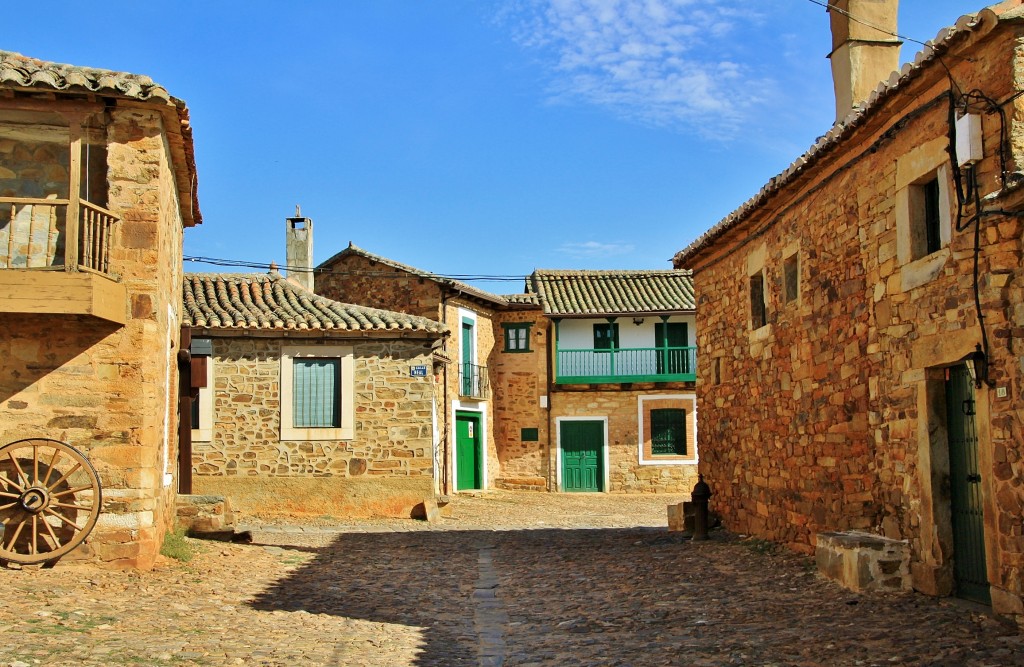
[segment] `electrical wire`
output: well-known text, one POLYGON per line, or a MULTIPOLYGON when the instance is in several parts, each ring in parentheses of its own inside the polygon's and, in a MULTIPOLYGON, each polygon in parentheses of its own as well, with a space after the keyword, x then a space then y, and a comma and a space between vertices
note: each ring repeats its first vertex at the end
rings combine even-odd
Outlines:
MULTIPOLYGON (((390 271, 339 271, 328 269, 282 265, 260 262, 196 256, 184 256, 183 261, 218 266, 270 270, 274 269, 287 271, 289 273, 326 273, 375 277, 388 277, 403 278, 407 276, 390 271)), ((429 274, 429 277, 440 280, 456 280, 466 282, 474 281, 521 282, 528 277, 524 275, 454 274, 429 274)))
POLYGON ((907 36, 894 32, 853 15, 849 12, 829 3, 824 0, 807 0, 811 3, 846 16, 852 21, 879 31, 902 40, 912 42, 924 46, 929 46, 926 42, 911 38, 907 36))

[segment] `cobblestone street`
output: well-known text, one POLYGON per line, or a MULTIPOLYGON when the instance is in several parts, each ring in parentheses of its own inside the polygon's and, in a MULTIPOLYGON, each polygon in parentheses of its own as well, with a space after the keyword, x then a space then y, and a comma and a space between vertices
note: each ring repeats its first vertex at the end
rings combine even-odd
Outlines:
POLYGON ((324 516, 301 527, 253 526, 255 545, 195 542, 197 555, 190 563, 166 562, 150 573, 104 571, 90 566, 59 564, 55 569, 0 570, 7 602, 0 611, 0 667, 35 665, 950 665, 1024 665, 1023 637, 973 606, 916 595, 856 595, 819 578, 808 559, 718 530, 708 542, 692 543, 664 530, 666 497, 489 493, 455 500, 452 515, 433 525, 409 521, 340 522, 324 516))

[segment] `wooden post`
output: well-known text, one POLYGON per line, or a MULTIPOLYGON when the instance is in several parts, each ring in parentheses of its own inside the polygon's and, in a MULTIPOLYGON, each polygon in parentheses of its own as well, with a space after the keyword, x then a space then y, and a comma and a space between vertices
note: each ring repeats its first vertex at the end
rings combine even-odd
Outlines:
POLYGON ((82 122, 84 118, 83 114, 71 113, 66 115, 69 122, 70 154, 69 167, 70 177, 68 197, 69 202, 66 213, 65 228, 65 271, 71 272, 78 271, 79 253, 80 197, 81 185, 82 122))

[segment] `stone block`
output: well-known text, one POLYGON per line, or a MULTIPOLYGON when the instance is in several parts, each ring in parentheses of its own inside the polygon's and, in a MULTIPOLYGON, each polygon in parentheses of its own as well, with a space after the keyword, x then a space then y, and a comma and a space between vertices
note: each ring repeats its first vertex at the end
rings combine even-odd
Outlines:
POLYGON ((823 532, 817 534, 815 557, 819 572, 848 589, 857 592, 873 590, 892 591, 907 591, 911 589, 909 543, 904 540, 896 540, 869 533, 851 531, 847 532, 823 532))

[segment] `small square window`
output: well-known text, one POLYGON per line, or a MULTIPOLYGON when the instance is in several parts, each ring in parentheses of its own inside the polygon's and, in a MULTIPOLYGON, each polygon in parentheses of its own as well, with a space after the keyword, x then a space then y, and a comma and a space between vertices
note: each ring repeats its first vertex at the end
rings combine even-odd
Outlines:
POLYGON ((793 254, 785 259, 783 268, 784 272, 784 300, 787 304, 797 300, 799 296, 799 261, 798 254, 793 254))
POLYGON ((502 325, 504 329, 504 352, 530 352, 529 340, 532 323, 506 323, 502 325))
POLYGON ((535 442, 539 440, 539 428, 521 428, 521 440, 524 442, 535 442))
POLYGON ((767 318, 764 285, 764 275, 762 270, 751 276, 750 277, 751 329, 759 329, 767 324, 767 318))

